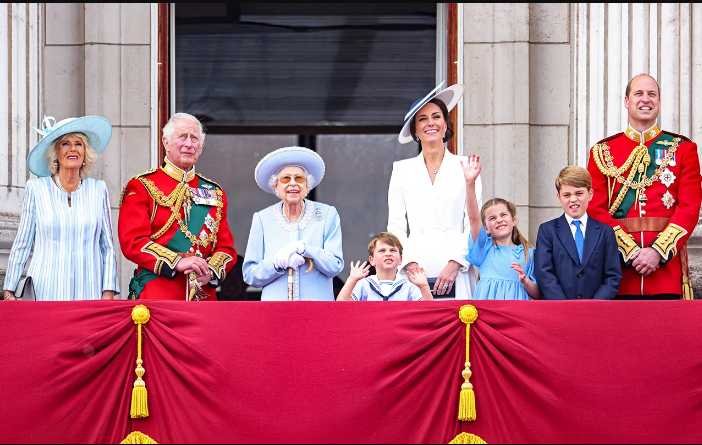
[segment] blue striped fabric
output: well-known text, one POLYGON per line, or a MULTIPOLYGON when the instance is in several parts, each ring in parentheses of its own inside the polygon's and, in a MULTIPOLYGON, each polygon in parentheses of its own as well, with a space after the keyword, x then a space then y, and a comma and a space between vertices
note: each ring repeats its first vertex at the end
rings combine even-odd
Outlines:
POLYGON ((4 289, 15 291, 32 248, 33 254, 27 274, 34 279, 36 300, 53 301, 88 300, 100 299, 104 289, 120 292, 113 241, 109 200, 105 181, 86 178, 79 189, 71 194, 72 207, 68 207, 68 196, 56 186, 50 176, 27 181, 23 206, 19 228, 9 257, 4 289))

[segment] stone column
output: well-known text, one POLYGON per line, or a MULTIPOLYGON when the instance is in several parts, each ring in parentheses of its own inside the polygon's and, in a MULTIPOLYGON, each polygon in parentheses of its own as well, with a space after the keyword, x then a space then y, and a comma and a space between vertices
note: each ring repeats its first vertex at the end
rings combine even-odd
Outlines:
MULTIPOLYGON (((639 73, 648 73, 657 79, 661 87, 661 111, 658 124, 662 129, 682 134, 699 143, 702 139, 702 66, 702 31, 691 24, 702 17, 702 5, 686 3, 656 4, 596 4, 580 3, 571 5, 572 24, 571 28, 573 73, 572 82, 573 111, 570 124, 571 145, 573 149, 573 161, 579 165, 586 165, 590 147, 602 138, 623 131, 628 124, 628 115, 623 103, 626 85, 630 78, 639 73)), ((690 264, 695 292, 698 297, 702 295, 702 229, 699 224, 689 241, 690 264)))
POLYGON ((85 90, 85 115, 99 115, 108 119, 114 127, 111 142, 96 163, 92 175, 106 181, 111 205, 113 230, 123 297, 127 296, 128 287, 135 265, 122 256, 117 233, 119 199, 123 188, 131 177, 151 168, 151 58, 151 8, 149 3, 85 3, 85 90))
POLYGON ((88 115, 101 115, 113 124, 112 140, 93 167, 91 176, 106 181, 111 202, 113 230, 122 288, 122 297, 126 297, 127 287, 135 266, 122 257, 116 233, 119 199, 122 188, 130 177, 150 168, 152 150, 158 150, 151 143, 151 4, 120 3, 116 4, 48 3, 44 4, 8 4, 0 7, 0 23, 8 23, 8 27, 0 27, 0 86, 0 107, 0 140, 0 281, 4 281, 7 257, 16 233, 24 195, 24 185, 30 175, 26 168, 27 153, 38 141, 36 132, 29 128, 39 126, 43 115, 52 116, 57 120, 88 115))
POLYGON ((570 108, 570 48, 568 30, 568 4, 465 4, 463 20, 463 66, 466 91, 464 102, 464 154, 478 153, 483 161, 483 202, 496 196, 517 204, 519 229, 534 243, 539 224, 558 215, 560 211, 553 183, 559 170, 567 165, 569 160, 568 131, 570 108))
POLYGON ((16 234, 24 193, 24 185, 31 175, 26 167, 26 161, 29 151, 37 141, 38 135, 31 127, 38 126, 41 103, 40 90, 42 78, 40 67, 43 14, 41 4, 33 3, 10 3, 0 5, 0 57, 0 283, 4 283, 4 279, 8 256, 16 234))

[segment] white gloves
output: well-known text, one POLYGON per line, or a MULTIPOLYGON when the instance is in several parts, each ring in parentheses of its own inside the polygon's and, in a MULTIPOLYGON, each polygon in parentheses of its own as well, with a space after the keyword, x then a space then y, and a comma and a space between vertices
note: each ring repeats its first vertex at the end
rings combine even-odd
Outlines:
POLYGON ((296 253, 302 255, 306 252, 306 248, 305 243, 303 240, 297 240, 297 241, 290 243, 290 244, 294 246, 296 250, 296 253))
POLYGON ((278 269, 284 269, 291 268, 296 269, 305 262, 305 261, 301 254, 305 253, 305 246, 304 241, 298 240, 283 247, 275 256, 273 260, 274 262, 274 266, 278 269))
POLYGON ((287 267, 297 270, 300 266, 304 264, 306 260, 300 254, 296 253, 294 253, 290 258, 288 262, 288 266, 287 267))

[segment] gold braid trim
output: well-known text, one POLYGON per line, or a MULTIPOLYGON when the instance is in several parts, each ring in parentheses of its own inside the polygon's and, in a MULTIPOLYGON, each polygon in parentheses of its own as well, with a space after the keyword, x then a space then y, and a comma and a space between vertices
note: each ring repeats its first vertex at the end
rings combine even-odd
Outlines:
POLYGON ((195 175, 206 181, 211 183, 215 185, 218 189, 222 189, 222 187, 217 183, 208 178, 207 178, 201 174, 196 172, 195 175))
MULTIPOLYGON (((217 207, 214 227, 212 231, 205 239, 201 240, 191 233, 187 226, 184 222, 176 208, 171 208, 173 215, 175 215, 179 225, 180 229, 191 242, 194 245, 206 247, 211 243, 216 245, 216 239, 222 216, 222 207, 217 207)), ((221 190, 217 190, 217 192, 221 197, 221 190)))
POLYGON ((675 224, 670 223, 663 232, 660 233, 654 242, 652 246, 662 256, 664 261, 666 261, 673 257, 677 252, 676 243, 684 236, 688 233, 685 229, 675 224))
POLYGON ((222 280, 225 278, 225 274, 226 264, 234 259, 229 255, 222 252, 215 252, 209 260, 208 262, 209 266, 214 272, 218 279, 222 280))
POLYGON ((476 435, 471 434, 467 433, 461 433, 454 438, 454 439, 449 442, 449 444, 488 444, 483 439, 476 435))
MULTIPOLYGON (((131 180, 140 178, 143 176, 148 175, 154 173, 157 169, 154 168, 147 171, 134 176, 130 178, 130 182, 131 180)), ((119 203, 119 207, 121 207, 123 200, 125 196, 128 183, 123 188, 120 197, 119 203)))
POLYGON ((140 251, 153 255, 157 260, 154 271, 159 276, 164 262, 168 264, 173 271, 177 262, 180 257, 178 254, 161 245, 154 242, 148 242, 140 251))
POLYGON ((161 229, 149 237, 153 240, 157 239, 167 232, 179 216, 181 206, 186 197, 186 193, 188 190, 188 186, 183 183, 179 183, 173 191, 167 196, 151 181, 145 178, 138 178, 142 183, 150 195, 158 205, 171 209, 172 213, 168 220, 161 229))
POLYGON ((639 193, 643 194, 646 187, 650 187, 659 178, 662 173, 668 166, 682 138, 674 138, 672 142, 664 141, 658 141, 657 144, 668 146, 667 154, 661 161, 661 163, 649 179, 646 175, 646 171, 651 161, 647 146, 642 144, 636 147, 631 153, 622 167, 616 168, 613 163, 613 158, 606 143, 596 144, 593 148, 593 157, 598 168, 606 177, 616 179, 616 181, 623 184, 614 203, 611 203, 613 189, 609 191, 609 195, 610 205, 609 212, 612 216, 617 211, 629 188, 635 189, 639 193), (632 167, 626 180, 622 174, 632 167), (638 172, 639 176, 639 181, 633 180, 638 172))
POLYGON ((622 254, 623 260, 626 264, 634 253, 641 248, 640 247, 633 237, 629 234, 623 230, 622 226, 617 226, 612 230, 614 230, 619 252, 622 254))
POLYGON ((129 434, 124 440, 119 443, 122 444, 135 445, 144 444, 157 444, 157 442, 149 436, 138 431, 134 431, 129 434))

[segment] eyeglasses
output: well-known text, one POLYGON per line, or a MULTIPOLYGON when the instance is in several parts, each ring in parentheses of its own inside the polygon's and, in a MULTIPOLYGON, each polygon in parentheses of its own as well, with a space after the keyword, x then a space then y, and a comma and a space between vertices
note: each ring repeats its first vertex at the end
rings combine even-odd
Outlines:
POLYGON ((295 182, 299 184, 302 184, 306 182, 306 178, 304 176, 298 175, 293 176, 287 175, 280 177, 279 181, 284 184, 288 184, 293 178, 295 182))

